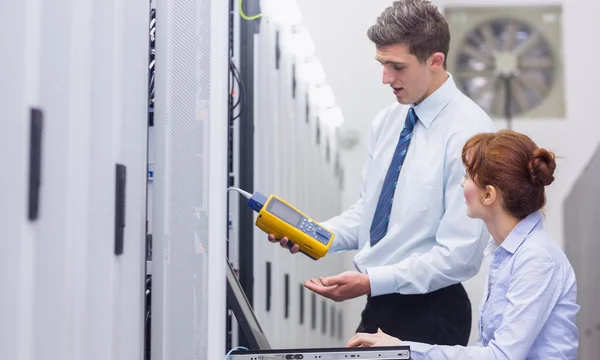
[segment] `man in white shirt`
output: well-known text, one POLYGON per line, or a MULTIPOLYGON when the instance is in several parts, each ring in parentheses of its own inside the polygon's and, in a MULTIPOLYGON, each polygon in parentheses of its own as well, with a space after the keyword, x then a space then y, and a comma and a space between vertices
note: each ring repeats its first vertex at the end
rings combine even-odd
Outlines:
MULTIPOLYGON (((489 235, 482 221, 468 218, 460 182, 466 174, 461 159, 462 147, 469 138, 477 133, 495 131, 493 123, 482 109, 458 90, 451 75, 445 70, 450 38, 448 25, 435 6, 428 1, 416 0, 401 0, 386 8, 368 32, 368 36, 376 46, 376 58, 383 66, 383 83, 391 86, 398 101, 380 112, 372 123, 369 145, 369 156, 363 171, 360 198, 353 206, 340 215, 321 224, 336 234, 330 251, 359 250, 353 261, 357 270, 326 278, 314 279, 305 284, 310 290, 339 302, 368 294, 367 302, 358 331, 374 333, 379 329, 402 340, 448 345, 467 345, 471 326, 471 312, 470 301, 461 283, 475 275, 479 271, 489 235)), ((277 240, 270 236, 268 240, 288 246, 287 238, 277 240)), ((298 251, 298 244, 289 249, 294 253, 298 251)))

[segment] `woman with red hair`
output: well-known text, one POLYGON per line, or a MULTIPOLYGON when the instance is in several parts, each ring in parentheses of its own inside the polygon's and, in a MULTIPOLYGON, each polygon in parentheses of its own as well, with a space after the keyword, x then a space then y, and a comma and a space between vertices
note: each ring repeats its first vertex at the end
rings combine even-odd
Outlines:
POLYGON ((527 136, 513 131, 504 130, 496 133, 483 133, 472 137, 463 148, 462 159, 466 169, 466 175, 462 183, 468 216, 483 220, 492 236, 485 255, 490 259, 483 300, 479 312, 479 338, 477 346, 442 346, 411 342, 405 342, 379 331, 374 334, 357 333, 348 343, 348 347, 407 345, 411 346, 411 359, 472 359, 476 360, 495 359, 519 360, 524 359, 577 359, 578 331, 575 322, 575 317, 580 308, 576 301, 576 283, 575 274, 565 254, 544 230, 541 210, 546 202, 545 187, 553 182, 556 165, 554 154, 546 149, 540 148, 527 136))

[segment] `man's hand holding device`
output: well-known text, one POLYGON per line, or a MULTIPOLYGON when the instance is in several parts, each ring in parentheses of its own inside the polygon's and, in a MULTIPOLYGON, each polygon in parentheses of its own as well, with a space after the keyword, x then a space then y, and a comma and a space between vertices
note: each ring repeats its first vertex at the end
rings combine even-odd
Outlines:
POLYGON ((298 244, 292 244, 286 236, 282 237, 284 238, 278 239, 272 234, 271 233, 268 237, 269 241, 273 243, 279 242, 281 246, 281 247, 289 249, 290 253, 294 254, 298 252, 299 252, 300 248, 298 244), (294 245, 290 249, 290 244, 294 245))
MULTIPOLYGON (((238 188, 231 188, 227 190, 236 190, 248 199, 248 206, 258 213, 255 225, 268 234, 268 240, 272 243, 279 242, 283 248, 288 248, 292 254, 301 252, 315 260, 325 256, 334 238, 334 234, 305 215, 286 201, 274 195, 266 196, 257 192, 251 194, 238 188), (289 237, 293 237, 294 241, 290 241, 289 237)), ((338 302, 368 294, 370 290, 370 283, 368 275, 353 271, 349 271, 336 276, 328 277, 322 277, 305 282, 305 287, 314 292, 338 302)))

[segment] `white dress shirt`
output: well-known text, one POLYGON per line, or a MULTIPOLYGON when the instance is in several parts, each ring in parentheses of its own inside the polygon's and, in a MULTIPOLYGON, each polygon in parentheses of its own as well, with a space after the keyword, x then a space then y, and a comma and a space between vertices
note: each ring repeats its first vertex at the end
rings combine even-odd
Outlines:
POLYGON ((479 312, 479 338, 477 346, 464 347, 460 346, 439 346, 413 342, 405 342, 411 349, 411 359, 418 360, 432 359, 439 360, 459 359, 472 360, 514 360, 529 359, 576 360, 579 335, 575 319, 580 307, 576 302, 577 292, 575 273, 565 254, 556 243, 549 238, 543 228, 542 214, 538 211, 524 219, 517 225, 500 246, 492 239, 486 251, 486 256, 490 257, 487 282, 479 312))
POLYGON ((342 214, 321 223, 336 235, 330 251, 360 250, 354 258, 356 268, 369 276, 372 296, 394 293, 411 294, 426 293, 464 281, 475 275, 479 270, 489 235, 482 221, 467 218, 465 201, 460 183, 466 173, 461 158, 463 145, 470 137, 480 132, 495 132, 494 124, 487 114, 477 105, 457 89, 451 75, 443 85, 414 108, 419 120, 415 125, 408 151, 397 183, 387 234, 374 246, 370 247, 370 229, 376 207, 387 171, 405 121, 409 106, 396 103, 380 112, 373 122, 368 146, 369 155, 362 173, 362 185, 358 201, 342 214))

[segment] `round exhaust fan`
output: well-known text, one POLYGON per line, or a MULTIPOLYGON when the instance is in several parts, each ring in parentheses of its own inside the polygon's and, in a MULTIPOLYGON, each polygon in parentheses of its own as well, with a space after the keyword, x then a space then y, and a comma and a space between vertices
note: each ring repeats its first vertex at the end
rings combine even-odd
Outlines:
POLYGON ((456 54, 453 76, 463 92, 477 103, 490 115, 509 118, 526 113, 540 105, 548 96, 555 81, 555 56, 544 34, 526 22, 515 18, 506 17, 491 19, 481 22, 467 31, 462 41, 455 50, 456 54))

